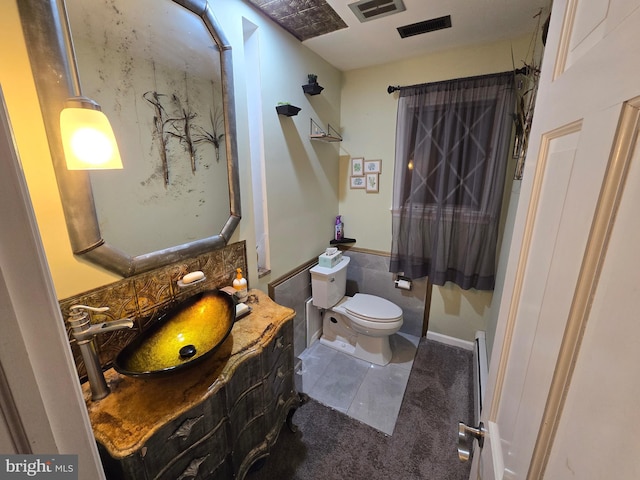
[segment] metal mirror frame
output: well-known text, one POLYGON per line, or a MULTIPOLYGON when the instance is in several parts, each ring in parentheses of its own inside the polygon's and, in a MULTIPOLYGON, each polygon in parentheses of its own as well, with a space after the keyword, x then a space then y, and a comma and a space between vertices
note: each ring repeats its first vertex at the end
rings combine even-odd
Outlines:
POLYGON ((224 36, 207 0, 169 0, 185 8, 201 18, 220 51, 225 142, 229 190, 230 214, 219 234, 198 240, 136 256, 132 256, 110 245, 102 238, 95 207, 91 183, 88 171, 67 171, 60 133, 59 116, 66 100, 75 94, 78 77, 64 0, 19 0, 18 6, 31 66, 42 112, 72 250, 77 257, 124 277, 128 277, 225 246, 239 223, 241 217, 234 91, 231 47, 224 36))

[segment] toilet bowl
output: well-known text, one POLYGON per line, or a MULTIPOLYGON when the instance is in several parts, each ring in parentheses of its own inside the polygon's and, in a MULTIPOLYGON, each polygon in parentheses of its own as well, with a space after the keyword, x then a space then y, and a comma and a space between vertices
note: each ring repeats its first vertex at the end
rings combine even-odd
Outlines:
POLYGON ((316 266, 310 270, 312 277, 312 294, 313 304, 322 310, 322 334, 320 338, 321 343, 366 361, 379 365, 387 365, 393 356, 388 338, 402 327, 403 320, 402 308, 387 300, 373 295, 357 293, 352 297, 345 296, 346 288, 346 268, 350 260, 348 256, 343 258, 334 268, 316 266))

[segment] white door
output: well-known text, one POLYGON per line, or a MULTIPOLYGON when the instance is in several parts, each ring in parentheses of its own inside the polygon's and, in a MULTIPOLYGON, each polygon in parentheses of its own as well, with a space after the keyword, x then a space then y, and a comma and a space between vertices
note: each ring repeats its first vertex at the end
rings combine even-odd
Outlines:
POLYGON ((640 462, 634 453, 640 445, 631 431, 640 420, 637 406, 640 390, 638 368, 640 357, 640 253, 640 213, 640 161, 635 146, 640 114, 640 0, 555 0, 543 65, 534 120, 505 279, 482 419, 486 430, 483 450, 476 449, 470 479, 640 478, 640 462))

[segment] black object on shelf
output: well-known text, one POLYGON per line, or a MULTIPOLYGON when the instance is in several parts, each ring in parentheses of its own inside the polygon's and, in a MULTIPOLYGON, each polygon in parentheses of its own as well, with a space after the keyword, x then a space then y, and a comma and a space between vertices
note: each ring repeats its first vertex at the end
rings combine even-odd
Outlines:
POLYGON ((334 239, 330 241, 330 244, 334 245, 338 244, 355 243, 356 241, 356 239, 350 238, 346 238, 346 237, 339 240, 336 240, 334 239))
POLYGON ((278 105, 276 106, 276 110, 279 115, 290 116, 294 116, 298 114, 301 109, 301 108, 288 104, 281 104, 283 105, 278 105))
POLYGON ((324 88, 317 83, 310 83, 308 84, 302 85, 303 90, 305 94, 312 95, 319 95, 324 88))

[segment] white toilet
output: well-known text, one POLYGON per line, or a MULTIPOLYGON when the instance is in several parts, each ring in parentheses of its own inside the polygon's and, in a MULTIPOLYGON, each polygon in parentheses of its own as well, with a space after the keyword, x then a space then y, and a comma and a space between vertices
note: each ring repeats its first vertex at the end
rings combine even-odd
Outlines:
POLYGON ((390 336, 399 330, 403 322, 403 313, 400 307, 389 301, 373 295, 356 293, 353 297, 345 296, 346 288, 347 267, 350 261, 350 257, 342 257, 341 261, 332 268, 317 266, 311 268, 313 305, 322 309, 323 327, 321 343, 366 361, 380 365, 388 365, 392 356, 389 340, 390 336))

